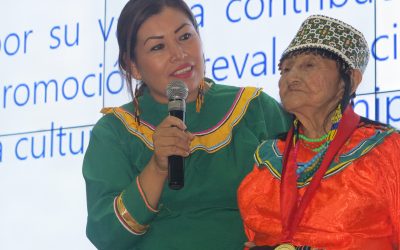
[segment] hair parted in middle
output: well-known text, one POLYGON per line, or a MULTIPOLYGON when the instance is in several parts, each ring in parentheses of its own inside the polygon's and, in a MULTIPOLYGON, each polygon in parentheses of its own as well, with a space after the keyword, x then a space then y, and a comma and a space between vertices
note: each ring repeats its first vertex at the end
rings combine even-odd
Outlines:
MULTIPOLYGON (((130 94, 133 94, 131 63, 135 61, 135 49, 137 41, 137 33, 143 23, 149 18, 154 15, 161 13, 164 8, 168 7, 177 9, 187 16, 195 28, 198 34, 198 26, 195 17, 186 3, 182 0, 130 0, 123 9, 120 15, 117 27, 117 35, 119 50, 118 64, 121 71, 125 76, 130 94)), ((140 85, 146 84, 145 82, 141 82, 140 85)))
POLYGON ((198 29, 198 25, 194 16, 187 4, 182 0, 129 0, 122 10, 118 20, 117 31, 117 37, 119 48, 119 53, 118 60, 119 68, 123 75, 126 81, 128 90, 133 100, 135 116, 136 121, 140 123, 140 117, 139 119, 140 111, 138 97, 142 95, 146 84, 142 79, 137 79, 134 89, 132 79, 133 77, 132 70, 132 62, 135 62, 135 49, 137 41, 137 34, 139 29, 146 20, 152 16, 162 12, 164 8, 169 7, 179 10, 187 16, 195 28, 196 32, 199 33, 198 29))

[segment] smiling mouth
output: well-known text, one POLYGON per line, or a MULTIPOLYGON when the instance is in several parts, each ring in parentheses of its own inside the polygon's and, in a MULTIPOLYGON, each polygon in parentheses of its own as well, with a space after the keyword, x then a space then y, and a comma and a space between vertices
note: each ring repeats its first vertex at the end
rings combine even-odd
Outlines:
POLYGON ((190 72, 192 70, 192 66, 188 66, 188 67, 183 68, 174 72, 173 75, 176 75, 174 76, 184 74, 190 72))

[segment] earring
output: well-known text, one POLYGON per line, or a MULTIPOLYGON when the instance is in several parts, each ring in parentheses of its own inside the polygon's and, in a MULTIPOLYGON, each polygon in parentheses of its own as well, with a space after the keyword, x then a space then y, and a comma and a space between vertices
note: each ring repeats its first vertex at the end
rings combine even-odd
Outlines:
POLYGON ((204 101, 204 92, 205 82, 204 78, 203 78, 199 85, 198 90, 198 92, 196 100, 196 112, 199 113, 201 109, 202 105, 204 101))
POLYGON ((332 124, 331 129, 328 134, 328 140, 331 141, 333 140, 337 132, 338 126, 340 121, 342 117, 341 104, 339 104, 334 112, 334 113, 331 119, 332 124))
POLYGON ((140 90, 141 83, 136 83, 134 97, 133 101, 134 107, 134 114, 135 120, 140 126, 140 110, 139 103, 138 99, 140 90))
POLYGON ((296 145, 299 135, 299 121, 296 117, 293 121, 294 134, 293 139, 293 145, 296 145))

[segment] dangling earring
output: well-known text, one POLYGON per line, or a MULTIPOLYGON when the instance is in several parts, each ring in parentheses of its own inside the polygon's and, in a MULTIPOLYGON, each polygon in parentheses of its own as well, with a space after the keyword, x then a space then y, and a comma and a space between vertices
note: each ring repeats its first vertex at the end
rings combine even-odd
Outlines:
POLYGON ((134 117, 136 122, 140 125, 140 110, 138 98, 140 94, 139 92, 141 84, 139 81, 137 84, 136 82, 134 97, 133 101, 134 107, 134 117))
POLYGON ((337 132, 338 126, 340 121, 342 117, 341 104, 339 104, 334 112, 334 113, 331 119, 332 124, 331 129, 328 134, 328 141, 332 141, 334 138, 337 132))
POLYGON ((201 109, 202 105, 204 101, 204 94, 205 82, 204 78, 203 78, 199 85, 198 90, 198 92, 196 100, 196 112, 199 113, 201 109))
POLYGON ((293 122, 294 133, 293 138, 293 145, 296 145, 299 135, 299 121, 296 117, 293 122))

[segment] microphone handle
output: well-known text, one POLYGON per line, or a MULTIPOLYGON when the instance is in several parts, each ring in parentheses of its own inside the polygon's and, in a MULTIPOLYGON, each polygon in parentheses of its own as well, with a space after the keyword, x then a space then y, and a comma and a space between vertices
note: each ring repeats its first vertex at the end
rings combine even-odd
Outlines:
MULTIPOLYGON (((171 189, 177 190, 181 189, 184 185, 184 158, 181 156, 173 155, 168 157, 168 184, 171 189)), ((182 110, 171 110, 169 113, 170 115, 178 118, 185 122, 185 112, 182 110)))
POLYGON ((182 110, 170 110, 169 112, 170 116, 172 116, 176 117, 180 119, 184 122, 185 122, 185 112, 182 110))

